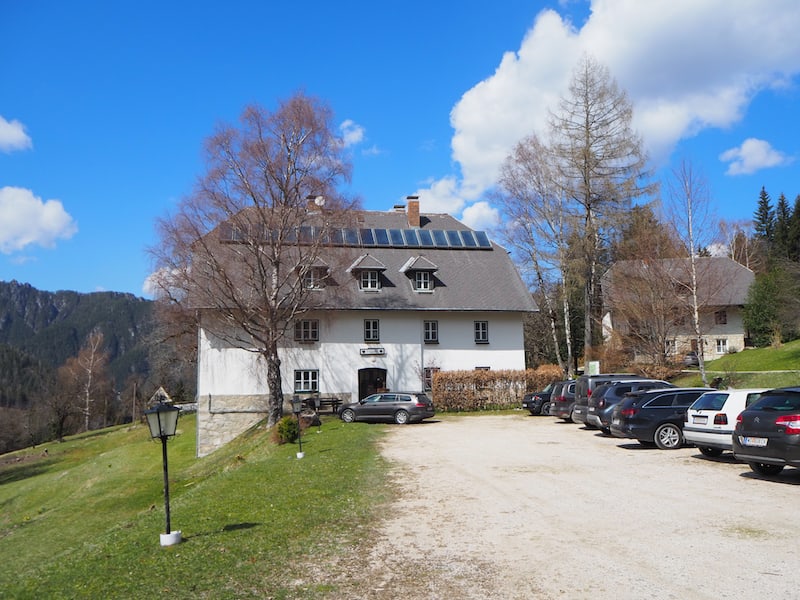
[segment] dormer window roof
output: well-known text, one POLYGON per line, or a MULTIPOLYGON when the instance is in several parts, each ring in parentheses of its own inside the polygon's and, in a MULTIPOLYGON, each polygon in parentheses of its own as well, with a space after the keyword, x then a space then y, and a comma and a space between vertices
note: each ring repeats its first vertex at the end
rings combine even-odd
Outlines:
POLYGON ((399 272, 404 273, 417 271, 432 272, 438 271, 438 267, 424 256, 417 256, 409 259, 399 270, 399 272))
POLYGON ((385 271, 386 267, 383 263, 367 253, 358 257, 346 270, 347 273, 357 273, 360 271, 385 271))

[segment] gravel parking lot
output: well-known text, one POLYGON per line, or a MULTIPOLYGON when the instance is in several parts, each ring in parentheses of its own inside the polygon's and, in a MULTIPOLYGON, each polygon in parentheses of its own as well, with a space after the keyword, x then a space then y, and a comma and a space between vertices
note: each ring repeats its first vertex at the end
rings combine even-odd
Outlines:
POLYGON ((549 417, 533 417, 521 414, 508 416, 447 417, 417 425, 392 427, 381 450, 393 463, 402 494, 393 506, 393 515, 361 550, 365 570, 350 569, 345 598, 529 599, 534 598, 653 599, 797 598, 798 535, 800 470, 789 469, 774 479, 761 478, 727 454, 718 459, 706 459, 694 447, 670 451, 645 448, 634 441, 603 437, 593 431, 549 417))

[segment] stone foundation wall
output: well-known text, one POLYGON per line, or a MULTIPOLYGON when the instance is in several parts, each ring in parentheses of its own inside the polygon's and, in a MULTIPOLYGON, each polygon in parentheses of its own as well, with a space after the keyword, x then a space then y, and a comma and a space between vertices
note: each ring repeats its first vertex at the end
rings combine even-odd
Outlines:
POLYGON ((204 397, 198 400, 197 417, 197 457, 205 456, 224 445, 253 426, 260 421, 266 418, 267 397, 263 395, 216 395, 204 397))

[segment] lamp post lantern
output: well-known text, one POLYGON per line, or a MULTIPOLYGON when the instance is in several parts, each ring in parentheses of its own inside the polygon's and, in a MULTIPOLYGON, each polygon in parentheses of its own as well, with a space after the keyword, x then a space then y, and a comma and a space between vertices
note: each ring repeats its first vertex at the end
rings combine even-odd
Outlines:
POLYGON ((298 434, 299 450, 296 455, 298 459, 304 458, 304 454, 302 450, 302 432, 300 416, 302 409, 303 401, 296 395, 294 395, 291 400, 292 410, 296 416, 298 425, 298 434))
POLYGON ((181 539, 181 531, 172 531, 170 521, 169 490, 167 450, 167 439, 175 435, 178 417, 180 410, 173 405, 159 401, 156 405, 144 412, 149 426, 151 437, 160 439, 162 443, 162 452, 164 487, 166 523, 166 533, 160 536, 161 546, 167 546, 179 543, 181 539))

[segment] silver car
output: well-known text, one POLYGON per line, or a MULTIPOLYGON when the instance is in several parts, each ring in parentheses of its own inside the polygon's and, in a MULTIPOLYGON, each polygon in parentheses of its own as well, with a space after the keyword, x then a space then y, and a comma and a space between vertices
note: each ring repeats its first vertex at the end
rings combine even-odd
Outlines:
POLYGON ((738 415, 759 398, 766 388, 756 389, 734 389, 710 391, 703 394, 688 409, 683 429, 685 441, 696 446, 704 455, 712 457, 721 455, 723 451, 732 451, 732 436, 738 415))

